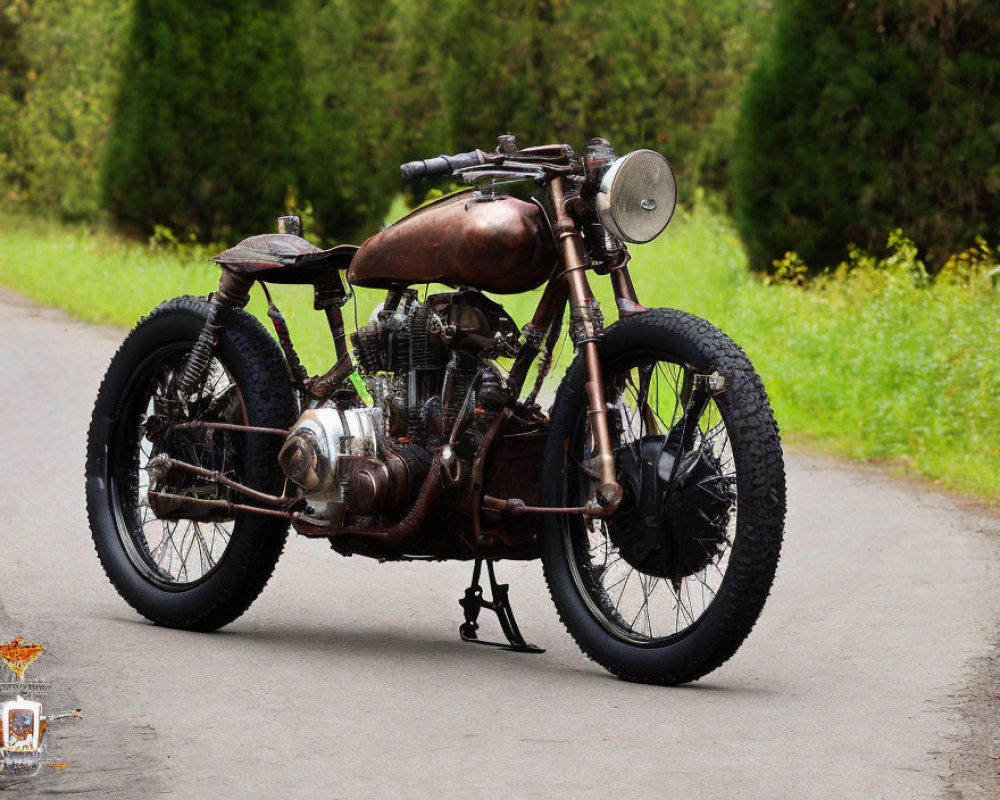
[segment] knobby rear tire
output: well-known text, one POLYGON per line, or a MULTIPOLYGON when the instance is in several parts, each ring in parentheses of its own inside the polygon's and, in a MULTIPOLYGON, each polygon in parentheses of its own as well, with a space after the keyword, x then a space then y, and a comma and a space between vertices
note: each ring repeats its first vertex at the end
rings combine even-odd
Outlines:
MULTIPOLYGON (((157 625, 201 631, 215 630, 243 615, 264 588, 283 549, 289 527, 286 520, 247 513, 237 513, 230 541, 216 566, 201 581, 177 588, 162 586, 144 576, 132 561, 123 544, 121 512, 116 510, 109 452, 121 426, 129 424, 126 399, 135 388, 138 372, 161 352, 194 345, 209 313, 209 304, 201 298, 181 297, 163 303, 133 329, 112 360, 99 391, 88 436, 86 470, 87 509, 96 552, 110 580, 122 597, 139 613, 157 625)), ((276 343, 253 316, 238 310, 225 313, 225 327, 213 352, 238 385, 249 425, 287 429, 295 421, 297 405, 285 360, 276 343)), ((276 436, 245 435, 240 479, 257 490, 280 495, 283 483, 276 459, 282 440, 276 436)))

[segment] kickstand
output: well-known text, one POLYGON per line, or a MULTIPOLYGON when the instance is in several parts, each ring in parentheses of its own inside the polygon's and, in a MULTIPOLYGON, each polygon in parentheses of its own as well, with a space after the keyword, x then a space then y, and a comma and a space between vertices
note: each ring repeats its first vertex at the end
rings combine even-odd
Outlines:
POLYGON ((483 596, 483 589, 479 584, 483 559, 476 559, 471 584, 466 590, 463 598, 459 601, 465 613, 465 622, 458 628, 463 641, 520 652, 541 653, 545 650, 525 641, 515 621, 508 597, 509 584, 497 584, 494 571, 493 560, 487 559, 486 563, 492 596, 492 600, 486 601, 483 596), (479 627, 477 620, 480 612, 483 608, 493 611, 497 616, 502 630, 508 641, 507 644, 480 640, 476 632, 479 627))

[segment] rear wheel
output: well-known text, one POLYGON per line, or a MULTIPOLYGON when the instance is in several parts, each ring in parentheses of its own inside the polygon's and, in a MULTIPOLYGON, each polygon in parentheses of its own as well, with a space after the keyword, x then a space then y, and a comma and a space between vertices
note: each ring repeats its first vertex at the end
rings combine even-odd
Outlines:
POLYGON ((281 351, 256 319, 241 311, 231 311, 202 380, 189 394, 177 389, 177 378, 207 318, 209 306, 205 300, 187 297, 165 302, 131 332, 112 361, 99 392, 89 433, 86 483, 88 512, 96 550, 107 574, 123 598, 141 614, 157 624, 199 630, 216 629, 241 616, 263 589, 284 546, 288 521, 244 512, 216 511, 187 518, 151 503, 150 490, 193 501, 245 502, 243 497, 220 485, 176 470, 159 475, 156 458, 177 458, 265 492, 279 495, 283 486, 276 462, 281 437, 218 431, 174 430, 179 423, 203 421, 241 424, 288 429, 294 420, 297 406, 281 351))
MULTIPOLYGON (((543 556, 546 579, 561 618, 585 654, 624 679, 673 685, 698 679, 731 658, 752 628, 771 588, 782 540, 785 505, 784 469, 778 432, 761 382, 743 352, 723 333, 705 321, 679 311, 657 308, 609 326, 600 348, 618 480, 625 492, 619 510, 607 520, 570 515, 545 517, 543 556)), ((543 501, 550 506, 583 506, 601 481, 587 414, 584 366, 579 358, 567 373, 554 405, 543 471, 543 501)))

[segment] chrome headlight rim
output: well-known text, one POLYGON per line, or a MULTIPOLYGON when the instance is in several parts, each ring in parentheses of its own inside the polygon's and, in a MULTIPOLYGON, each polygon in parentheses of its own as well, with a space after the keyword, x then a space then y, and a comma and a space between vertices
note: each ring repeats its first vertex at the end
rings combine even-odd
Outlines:
POLYGON ((671 221, 676 205, 676 182, 670 162, 661 154, 651 149, 640 149, 629 153, 615 160, 603 175, 595 200, 595 208, 600 222, 614 236, 623 241, 636 244, 646 243, 658 237, 671 221), (651 171, 656 172, 657 180, 643 184, 640 178, 651 171))

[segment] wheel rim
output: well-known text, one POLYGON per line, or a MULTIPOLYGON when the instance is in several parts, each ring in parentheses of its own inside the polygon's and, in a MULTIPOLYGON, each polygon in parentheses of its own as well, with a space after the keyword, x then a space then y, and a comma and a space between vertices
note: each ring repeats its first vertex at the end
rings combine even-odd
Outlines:
MULTIPOLYGON (((200 420, 248 424, 242 393, 231 373, 217 357, 212 358, 198 387, 182 399, 173 385, 191 347, 187 343, 161 349, 143 362, 124 394, 123 410, 115 426, 109 451, 109 490, 117 531, 124 551, 133 568, 155 587, 171 591, 185 591, 201 584, 218 570, 227 552, 237 525, 236 520, 162 520, 156 517, 149 504, 150 477, 146 466, 159 451, 149 432, 150 420, 170 416, 171 423, 200 420), (168 405, 175 407, 173 413, 166 410, 168 405), (176 407, 183 409, 178 417, 176 407)), ((242 457, 239 436, 226 432, 213 432, 211 451, 223 453, 222 463, 213 464, 222 473, 239 480, 242 457)), ((207 448, 192 439, 183 453, 170 453, 202 467, 207 448)))
MULTIPOLYGON (((700 624, 724 584, 738 528, 738 504, 735 461, 727 423, 728 408, 710 397, 695 431, 689 453, 703 453, 711 466, 696 474, 687 491, 706 492, 704 507, 716 516, 710 529, 718 531, 714 538, 684 538, 684 527, 667 525, 670 540, 683 541, 686 549, 704 547, 704 566, 676 579, 652 574, 629 562, 614 534, 614 521, 568 515, 562 519, 563 540, 572 579, 591 616, 613 637, 637 647, 663 647, 689 634, 700 624)), ((685 404, 690 401, 695 369, 646 354, 632 354, 628 360, 606 371, 607 397, 612 442, 621 479, 624 449, 639 449, 643 441, 672 429, 683 416, 685 404)), ((566 505, 578 505, 601 479, 590 460, 594 452, 586 407, 583 408, 567 451, 567 494, 566 505)), ((675 565, 682 572, 702 563, 699 558, 685 566, 675 565)), ((626 503, 637 501, 626 492, 622 513, 628 513, 626 503)))

